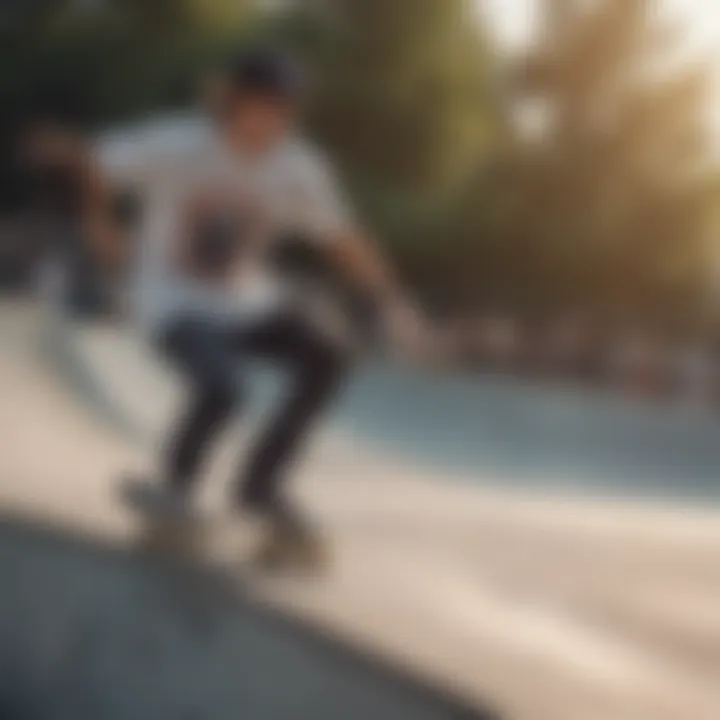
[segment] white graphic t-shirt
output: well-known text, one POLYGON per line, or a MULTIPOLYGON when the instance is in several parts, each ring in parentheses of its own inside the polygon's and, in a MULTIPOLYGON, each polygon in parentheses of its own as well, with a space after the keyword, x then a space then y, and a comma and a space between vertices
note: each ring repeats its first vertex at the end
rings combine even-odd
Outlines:
POLYGON ((318 242, 329 242, 349 223, 349 215, 332 174, 317 152, 297 136, 287 136, 270 151, 259 157, 245 158, 228 148, 216 132, 212 122, 200 118, 173 119, 152 122, 140 127, 108 134, 97 142, 96 153, 102 171, 113 185, 138 192, 142 200, 142 216, 135 240, 137 246, 135 268, 128 292, 131 311, 141 326, 151 330, 159 327, 172 317, 186 312, 235 323, 253 323, 274 312, 287 300, 287 289, 266 261, 271 244, 285 231, 299 232, 318 242), (182 242, 183 213, 190 198, 217 187, 255 204, 267 221, 268 231, 243 261, 231 283, 225 284, 198 280, 181 271, 177 262, 178 243, 182 242))

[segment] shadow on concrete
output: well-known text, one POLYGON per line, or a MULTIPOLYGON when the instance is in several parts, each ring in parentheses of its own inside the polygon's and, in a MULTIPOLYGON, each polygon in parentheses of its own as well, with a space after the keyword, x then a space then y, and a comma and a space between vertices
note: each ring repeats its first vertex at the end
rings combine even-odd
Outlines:
POLYGON ((198 566, 171 565, 28 519, 5 514, 0 517, 0 716, 8 720, 115 720, 217 720, 242 718, 246 720, 395 720, 496 719, 500 716, 486 709, 471 708, 446 693, 423 685, 408 675, 355 652, 330 635, 324 635, 250 599, 240 584, 198 566))

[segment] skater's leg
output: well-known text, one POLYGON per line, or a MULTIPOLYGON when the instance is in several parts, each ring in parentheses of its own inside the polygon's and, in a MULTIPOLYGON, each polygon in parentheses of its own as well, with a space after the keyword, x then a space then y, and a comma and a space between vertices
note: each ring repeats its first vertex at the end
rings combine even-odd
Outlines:
POLYGON ((190 394, 189 404, 174 424, 166 447, 165 476, 169 488, 180 493, 188 493, 196 482, 201 465, 211 444, 225 424, 238 402, 238 389, 236 375, 236 362, 223 330, 212 324, 193 319, 177 322, 163 337, 162 347, 166 354, 182 372, 189 384, 190 394))
POLYGON ((233 410, 235 402, 233 394, 219 388, 197 387, 191 394, 189 402, 178 421, 174 424, 167 444, 164 476, 171 489, 178 492, 189 492, 196 482, 200 469, 211 443, 222 428, 233 410))
POLYGON ((237 492, 239 503, 270 514, 283 514, 286 508, 281 491, 281 486, 288 464, 296 458, 304 440, 319 418, 322 412, 337 395, 349 368, 349 357, 347 351, 310 325, 292 317, 278 319, 240 339, 248 353, 281 362, 292 373, 293 385, 290 395, 252 453, 249 464, 238 480, 237 492))

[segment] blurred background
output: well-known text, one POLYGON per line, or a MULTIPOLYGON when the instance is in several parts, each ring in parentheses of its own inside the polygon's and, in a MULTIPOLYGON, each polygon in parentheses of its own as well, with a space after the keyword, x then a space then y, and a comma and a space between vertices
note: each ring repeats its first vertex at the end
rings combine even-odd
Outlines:
MULTIPOLYGON (((337 0, 155 0, 7 0, 0 10, 2 69, 0 76, 0 281, 7 290, 28 287, 39 258, 48 253, 47 224, 60 223, 72 235, 73 216, 72 179, 39 180, 22 165, 23 136, 41 120, 81 132, 95 132, 186 110, 196 102, 206 73, 242 44, 271 41, 293 49, 308 67, 312 89, 304 114, 307 129, 336 162, 356 208, 431 314, 442 320, 465 365, 539 377, 563 377, 649 396, 701 395, 710 403, 720 402, 718 335, 720 260, 717 247, 718 215, 718 12, 710 0, 337 0)), ((74 249, 78 303, 91 304, 91 260, 81 258, 80 241, 74 249)), ((118 198, 118 212, 127 218, 142 210, 132 198, 118 198)))

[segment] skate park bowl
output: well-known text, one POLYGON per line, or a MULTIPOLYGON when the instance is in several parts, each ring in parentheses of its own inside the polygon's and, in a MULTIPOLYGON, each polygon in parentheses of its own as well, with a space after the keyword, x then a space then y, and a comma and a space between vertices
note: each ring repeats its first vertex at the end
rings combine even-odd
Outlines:
POLYGON ((0 600, 0 716, 9 720, 115 720, 200 720, 207 719, 288 720, 305 717, 310 720, 404 720, 434 720, 491 716, 462 708, 453 700, 360 657, 247 599, 241 589, 207 573, 160 563, 39 525, 6 517, 0 520, 0 575, 4 581, 0 600))

